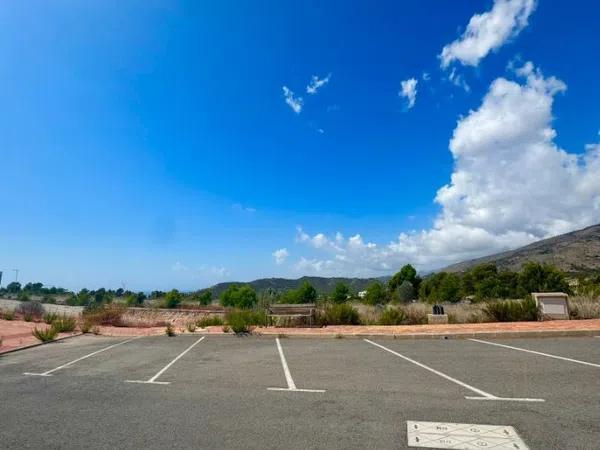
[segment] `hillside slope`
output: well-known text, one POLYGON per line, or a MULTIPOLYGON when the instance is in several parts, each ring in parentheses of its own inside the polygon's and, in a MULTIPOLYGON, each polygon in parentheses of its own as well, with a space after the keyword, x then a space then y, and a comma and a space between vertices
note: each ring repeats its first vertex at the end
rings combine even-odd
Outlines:
POLYGON ((327 294, 332 292, 336 284, 340 282, 344 283, 350 287, 351 291, 358 292, 366 289, 368 285, 377 280, 382 281, 387 281, 390 277, 385 277, 377 279, 373 278, 341 278, 309 277, 305 276, 298 279, 270 278, 260 279, 245 283, 239 282, 226 282, 215 285, 210 288, 214 298, 218 297, 232 284, 250 284, 258 293, 268 289, 272 289, 278 292, 282 292, 298 288, 305 280, 314 286, 318 293, 327 294))
POLYGON ((600 271, 600 224, 539 241, 517 249, 455 264, 440 270, 440 271, 459 272, 464 271, 475 265, 488 262, 494 262, 501 269, 519 270, 523 263, 530 261, 553 264, 565 272, 573 274, 578 273, 587 273, 600 271))

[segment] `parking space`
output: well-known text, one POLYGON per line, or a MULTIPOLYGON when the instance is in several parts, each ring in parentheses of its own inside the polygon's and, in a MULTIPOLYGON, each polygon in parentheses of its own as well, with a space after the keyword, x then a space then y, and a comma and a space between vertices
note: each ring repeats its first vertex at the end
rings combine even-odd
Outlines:
POLYGON ((115 447, 292 448, 406 448, 408 444, 407 423, 450 423, 513 427, 529 448, 594 448, 600 440, 600 371, 598 353, 600 340, 591 338, 523 339, 473 341, 467 340, 322 339, 183 335, 172 338, 160 336, 133 339, 84 336, 0 357, 0 388, 3 398, 0 414, 0 447, 99 448, 115 447), (589 362, 591 366, 520 350, 521 349, 589 362))

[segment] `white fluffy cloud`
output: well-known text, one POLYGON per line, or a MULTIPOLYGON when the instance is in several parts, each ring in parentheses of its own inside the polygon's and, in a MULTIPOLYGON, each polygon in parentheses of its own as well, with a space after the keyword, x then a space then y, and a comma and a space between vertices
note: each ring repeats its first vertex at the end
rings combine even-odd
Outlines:
POLYGON ((518 247, 536 240, 559 234, 600 222, 600 144, 587 145, 583 154, 568 153, 553 142, 557 132, 552 128, 552 108, 555 95, 566 90, 566 84, 553 77, 546 77, 529 62, 515 72, 521 82, 502 78, 493 81, 479 108, 458 121, 449 145, 455 163, 450 183, 439 189, 435 199, 441 210, 431 229, 400 234, 397 239, 385 245, 364 242, 359 234, 346 240, 340 233, 331 238, 321 233, 312 236, 299 228, 295 241, 311 246, 314 252, 324 254, 321 258, 311 260, 301 259, 297 269, 325 274, 374 275, 394 269, 409 261, 422 269, 436 268, 457 261, 518 247))
POLYGON ((446 68, 454 61, 459 61, 462 65, 476 66, 488 53, 501 47, 507 40, 518 35, 528 24, 528 19, 536 6, 536 0, 495 0, 491 10, 481 14, 477 14, 471 17, 466 30, 461 37, 444 47, 440 56, 442 68, 446 68))
POLYGON ((289 251, 285 248, 281 248, 273 252, 272 255, 274 257, 276 265, 281 265, 285 262, 289 255, 289 251))
POLYGON ((325 78, 321 79, 316 75, 313 75, 309 84, 307 85, 306 90, 307 93, 312 95, 316 94, 319 89, 330 81, 331 76, 330 72, 325 78))
POLYGON ((401 90, 398 95, 407 99, 407 108, 410 109, 414 106, 416 99, 417 91, 416 87, 418 82, 415 78, 411 78, 403 81, 401 81, 401 90))
POLYGON ((297 114, 301 112, 303 105, 303 99, 300 97, 296 97, 293 92, 288 87, 284 86, 282 88, 286 104, 297 114))

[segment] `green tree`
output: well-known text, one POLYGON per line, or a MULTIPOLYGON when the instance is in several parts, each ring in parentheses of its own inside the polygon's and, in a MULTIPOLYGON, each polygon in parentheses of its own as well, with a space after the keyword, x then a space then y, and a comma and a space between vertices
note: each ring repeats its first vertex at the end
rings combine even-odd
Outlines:
POLYGON ((308 281, 304 281, 302 285, 297 289, 288 291, 282 294, 280 298, 281 303, 297 304, 308 303, 315 303, 317 299, 317 291, 308 281))
POLYGON ((388 303, 389 299, 388 293, 385 286, 379 281, 375 281, 367 287, 366 294, 362 301, 366 304, 373 305, 388 303))
POLYGON ((406 279, 396 290, 396 298, 401 302, 407 303, 415 298, 415 290, 411 282, 406 279))
POLYGON ((249 285, 244 285, 240 286, 232 283, 220 297, 220 303, 226 307, 249 308, 253 307, 258 302, 258 298, 254 289, 249 285))
POLYGON ((457 302, 461 299, 460 292, 461 285, 461 281, 459 276, 453 273, 448 273, 442 280, 439 286, 437 291, 437 295, 440 301, 453 303, 457 302))
POLYGON ((199 293, 198 293, 196 297, 195 298, 198 302, 201 305, 205 305, 203 306, 210 305, 212 302, 212 292, 209 290, 205 290, 199 293))
POLYGON ((17 293, 21 291, 21 284, 18 282, 15 281, 10 283, 6 286, 6 292, 9 293, 17 293))
POLYGON ((181 303, 182 299, 182 295, 177 289, 173 289, 166 294, 164 303, 166 308, 175 308, 181 303))
POLYGON ((415 268, 410 264, 406 264, 395 274, 391 278, 388 283, 388 287, 390 291, 395 291, 404 281, 408 281, 414 286, 415 281, 417 278, 417 272, 415 268))
POLYGON ((341 282, 337 283, 332 294, 330 298, 333 303, 343 303, 347 302, 350 294, 350 290, 348 286, 341 282))
POLYGON ((524 264, 518 278, 518 288, 521 295, 524 296, 534 292, 552 292, 556 291, 570 293, 570 288, 566 279, 565 274, 555 267, 548 264, 542 264, 535 262, 529 262, 524 264))

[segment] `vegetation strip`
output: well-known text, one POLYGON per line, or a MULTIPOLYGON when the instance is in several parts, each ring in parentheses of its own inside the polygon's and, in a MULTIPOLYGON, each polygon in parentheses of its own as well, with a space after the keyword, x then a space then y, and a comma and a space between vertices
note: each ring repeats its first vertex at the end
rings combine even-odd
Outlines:
POLYGON ((549 354, 545 353, 522 348, 507 345, 503 344, 486 341, 477 339, 468 339, 471 341, 489 345, 501 347, 524 352, 535 354, 552 358, 566 361, 600 368, 600 364, 597 364, 556 355, 549 354))

